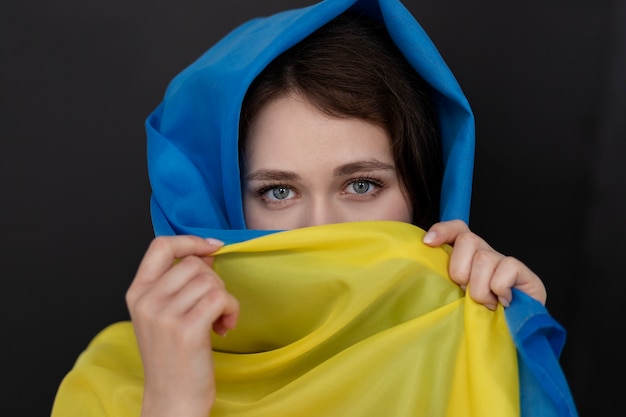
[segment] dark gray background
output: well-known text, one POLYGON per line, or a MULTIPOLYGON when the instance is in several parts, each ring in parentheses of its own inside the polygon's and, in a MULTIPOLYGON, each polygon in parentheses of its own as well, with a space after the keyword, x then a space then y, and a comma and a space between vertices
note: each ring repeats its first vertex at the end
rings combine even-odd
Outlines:
MULTIPOLYGON (((128 318, 123 295, 152 236, 148 207, 149 187, 146 173, 144 119, 160 100, 169 80, 225 33, 248 18, 314 2, 237 0, 219 3, 206 0, 146 1, 9 0, 0 4, 0 133, 2 313, 2 415, 48 415, 58 384, 86 344, 105 325, 128 318)), ((548 309, 568 329, 568 341, 561 360, 582 417, 616 412, 625 388, 623 351, 618 340, 622 329, 626 250, 626 169, 622 161, 626 146, 626 3, 621 0, 532 0, 513 2, 490 0, 406 0, 406 4, 430 34, 466 92, 477 118, 477 157, 471 227, 500 251, 520 258, 542 276, 549 290, 548 309)))

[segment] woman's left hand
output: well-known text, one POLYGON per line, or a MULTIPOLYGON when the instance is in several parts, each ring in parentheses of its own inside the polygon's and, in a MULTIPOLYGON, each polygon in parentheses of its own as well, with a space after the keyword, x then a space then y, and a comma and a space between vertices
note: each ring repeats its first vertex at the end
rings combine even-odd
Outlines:
POLYGON ((481 238, 472 232, 462 220, 453 220, 434 224, 424 237, 424 243, 433 247, 446 243, 453 246, 449 267, 449 274, 452 280, 465 289, 469 289, 470 297, 477 302, 482 304, 494 311, 499 301, 507 308, 513 298, 511 288, 517 288, 545 305, 547 295, 545 287, 540 278, 524 264, 516 258, 503 255, 495 250, 481 238))

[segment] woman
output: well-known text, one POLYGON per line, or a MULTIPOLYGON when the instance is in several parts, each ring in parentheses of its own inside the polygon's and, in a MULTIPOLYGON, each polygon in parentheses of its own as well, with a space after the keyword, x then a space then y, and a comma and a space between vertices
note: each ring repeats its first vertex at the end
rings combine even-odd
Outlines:
MULTIPOLYGON (((413 224, 409 236, 433 248, 453 246, 447 267, 450 278, 475 301, 494 311, 513 302, 513 289, 521 290, 544 305, 547 295, 540 279, 520 261, 497 252, 467 228, 473 145, 473 121, 469 108, 447 68, 412 17, 396 1, 330 1, 249 23, 234 31, 178 76, 169 87, 165 100, 148 120, 150 174, 153 188, 152 213, 157 237, 148 250, 126 295, 145 379, 142 386, 141 416, 195 416, 241 414, 247 406, 228 403, 254 403, 254 412, 276 413, 268 397, 276 396, 281 405, 288 396, 310 394, 304 382, 318 368, 316 364, 274 390, 249 400, 228 398, 231 392, 245 396, 265 388, 273 380, 266 373, 257 385, 243 388, 250 380, 240 378, 227 389, 229 378, 221 378, 220 352, 238 353, 242 333, 235 333, 234 345, 208 337, 211 329, 221 335, 239 330, 240 300, 230 291, 236 277, 224 283, 212 256, 223 245, 282 230, 302 229, 346 232, 356 227, 404 231, 407 226, 380 226, 379 221, 413 224), (305 385, 297 394, 283 395, 286 386, 305 385), (221 383, 226 394, 215 405, 221 383), (236 48, 254 41, 251 51, 236 48), (343 222, 355 225, 325 228, 343 222)), ((412 414, 420 407, 425 415, 449 413, 458 405, 425 406, 422 400, 391 414, 412 414)), ((273 337, 262 351, 277 351, 308 336, 275 345, 273 337)), ((343 347, 318 363, 333 360, 345 353, 343 347)), ((356 403, 347 399, 332 408, 336 411, 356 403)), ((326 393, 311 400, 327 402, 330 394, 326 393)), ((269 371, 270 375, 282 373, 292 365, 269 371)), ((306 414, 321 412, 317 406, 307 409, 306 414)), ((458 290, 446 287, 446 298, 458 290)), ((324 328, 314 325, 312 334, 324 328)), ((452 394, 457 388, 443 387, 452 394)))

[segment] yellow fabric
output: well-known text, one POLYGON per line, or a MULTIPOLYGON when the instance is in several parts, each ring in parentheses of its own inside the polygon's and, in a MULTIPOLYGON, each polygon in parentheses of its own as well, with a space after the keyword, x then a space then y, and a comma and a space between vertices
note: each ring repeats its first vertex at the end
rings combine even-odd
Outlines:
MULTIPOLYGON (((218 392, 212 416, 264 417, 289 416, 450 416, 520 416, 516 351, 507 329, 502 308, 492 312, 470 300, 447 276, 448 248, 430 248, 420 243, 424 232, 415 226, 394 222, 363 222, 321 226, 283 232, 224 247, 216 254, 215 268, 242 306, 238 324, 224 339, 213 334, 218 392)), ((131 323, 115 323, 95 338, 60 385, 52 413, 52 417, 139 416, 142 386, 142 369, 131 323)))

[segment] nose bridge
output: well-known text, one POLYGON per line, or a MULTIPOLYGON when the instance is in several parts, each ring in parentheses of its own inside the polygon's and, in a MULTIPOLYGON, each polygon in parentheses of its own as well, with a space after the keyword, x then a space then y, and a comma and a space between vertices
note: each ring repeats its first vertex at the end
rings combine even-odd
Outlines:
POLYGON ((341 222, 341 214, 338 206, 332 197, 321 195, 317 195, 311 197, 307 203, 306 217, 304 220, 307 226, 321 225, 341 222))

